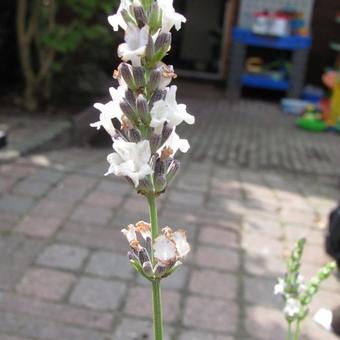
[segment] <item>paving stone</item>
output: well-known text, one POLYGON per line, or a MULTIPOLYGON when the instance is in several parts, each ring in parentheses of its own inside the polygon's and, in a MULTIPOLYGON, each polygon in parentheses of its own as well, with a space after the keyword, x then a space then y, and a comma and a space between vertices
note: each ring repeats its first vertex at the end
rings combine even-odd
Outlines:
POLYGON ((99 182, 99 183, 95 189, 101 192, 105 192, 118 195, 122 195, 123 196, 130 192, 131 192, 131 188, 129 184, 125 181, 121 180, 104 179, 99 182))
POLYGON ((30 215, 38 216, 51 217, 57 217, 62 219, 66 218, 73 208, 73 205, 66 201, 66 202, 47 199, 43 198, 41 201, 36 204, 34 208, 30 211, 30 215))
POLYGON ((14 213, 6 212, 0 212, 0 232, 7 232, 11 230, 14 226, 20 217, 20 215, 14 213))
POLYGON ((271 238, 266 237, 263 235, 257 234, 251 233, 253 234, 243 234, 242 243, 242 247, 247 254, 250 254, 274 256, 280 257, 284 255, 284 250, 282 242, 271 238))
POLYGON ((187 191, 171 191, 168 195, 168 200, 173 204, 180 207, 185 209, 196 208, 202 206, 204 202, 204 195, 196 193, 192 193, 187 191))
POLYGON ((237 248, 238 246, 238 235, 234 232, 226 230, 216 228, 212 227, 202 227, 200 231, 199 239, 200 243, 213 245, 217 247, 226 247, 237 248))
POLYGON ((126 255, 123 255, 105 251, 97 251, 93 253, 85 270, 86 273, 92 274, 100 276, 104 278, 112 278, 117 277, 123 279, 132 279, 134 271, 128 260, 126 255))
POLYGON ((251 254, 245 253, 245 267, 246 271, 250 274, 269 277, 277 277, 282 275, 286 271, 286 267, 285 262, 283 258, 274 257, 270 255, 255 254, 249 253, 251 254))
POLYGON ((6 177, 1 177, 0 180, 0 193, 6 193, 11 190, 11 189, 15 184, 17 181, 17 179, 16 178, 6 177))
POLYGON ((31 340, 27 338, 26 338, 9 335, 3 334, 4 333, 0 333, 0 339, 3 340, 31 340))
POLYGON ((215 335, 212 333, 197 332, 191 331, 183 331, 185 332, 181 332, 181 333, 178 340, 233 340, 234 338, 230 336, 226 335, 215 335))
POLYGON ((87 197, 86 196, 85 203, 90 205, 106 207, 111 209, 119 207, 122 203, 124 199, 124 196, 107 192, 93 191, 87 197))
POLYGON ((244 217, 243 225, 245 234, 252 234, 250 233, 262 234, 268 237, 278 238, 278 239, 283 237, 283 228, 277 219, 275 221, 274 219, 270 220, 267 216, 265 217, 258 215, 248 215, 244 217))
POLYGON ((239 256, 237 252, 232 250, 226 249, 218 249, 210 247, 205 246, 201 246, 197 251, 195 255, 194 254, 195 263, 200 266, 205 267, 223 270, 232 271, 237 271, 239 266, 239 256))
MULTIPOLYGON (((153 327, 151 321, 134 319, 130 318, 123 318, 118 325, 117 329, 114 333, 113 338, 115 340, 153 340, 153 327)), ((171 340, 170 336, 173 332, 172 328, 166 325, 165 324, 164 335, 164 340, 171 340)))
POLYGON ((128 249, 128 245, 124 239, 122 234, 118 225, 111 228, 104 227, 97 225, 92 225, 76 223, 70 222, 65 224, 63 228, 57 235, 57 239, 64 242, 71 243, 84 247, 92 248, 97 249, 104 249, 117 252, 121 252, 126 255, 128 249))
POLYGON ((113 317, 111 313, 105 313, 77 307, 56 303, 38 300, 31 298, 10 294, 3 294, 0 298, 0 310, 15 313, 24 313, 32 316, 41 318, 73 325, 80 326, 109 331, 111 329, 113 321, 113 317))
POLYGON ((60 179, 64 177, 66 175, 62 172, 61 172, 46 168, 47 169, 41 169, 37 171, 29 177, 30 180, 35 181, 43 181, 48 183, 53 184, 57 183, 60 179))
POLYGON ((207 298, 196 297, 190 296, 186 302, 183 321, 185 326, 192 327, 199 329, 211 331, 216 331, 232 333, 236 332, 238 319, 238 309, 236 303, 229 301, 224 301, 207 298))
POLYGON ((29 197, 25 197, 18 195, 6 195, 2 197, 0 197, 0 211, 13 213, 22 214, 26 213, 29 209, 33 206, 34 202, 33 198, 29 197))
POLYGON ((238 279, 236 275, 230 274, 220 273, 215 271, 209 270, 196 270, 191 273, 189 288, 191 292, 206 296, 210 296, 224 300, 234 299, 237 295, 238 291, 238 279))
POLYGON ((7 235, 0 238, 0 289, 7 290, 12 289, 20 279, 31 264, 33 260, 41 250, 43 245, 42 241, 34 239, 26 239, 18 235, 7 235))
POLYGON ((59 185, 50 191, 46 197, 47 199, 55 201, 59 201, 68 202, 69 204, 73 204, 76 203, 82 199, 86 191, 86 189, 82 188, 74 188, 61 186, 59 185))
POLYGON ((277 278, 272 278, 250 277, 246 277, 243 279, 244 285, 244 297, 247 302, 252 304, 268 306, 277 307, 278 309, 282 307, 282 303, 281 299, 273 294, 275 284, 277 283, 277 278))
POLYGON ((17 194, 21 194, 30 196, 34 197, 38 197, 46 193, 50 188, 50 183, 42 181, 34 181, 26 179, 20 182, 14 187, 13 192, 17 194))
POLYGON ((80 175, 78 174, 70 174, 65 177, 61 183, 61 186, 68 188, 75 188, 79 189, 86 190, 86 191, 93 187, 97 181, 97 179, 92 177, 80 175))
POLYGON ((32 317, 26 314, 17 314, 6 312, 0 312, 0 328, 2 332, 19 335, 19 337, 30 338, 42 340, 61 340, 59 339, 68 340, 106 340, 110 338, 108 333, 89 329, 84 327, 80 328, 64 324, 51 321, 47 321, 41 318, 39 319, 32 317))
POLYGON ((77 222, 84 223, 86 224, 91 223, 99 225, 104 225, 108 224, 108 223, 112 217, 113 214, 112 209, 107 208, 103 207, 89 205, 87 204, 83 204, 78 207, 74 212, 71 217, 71 220, 77 222))
POLYGON ((20 294, 26 295, 53 301, 61 301, 76 280, 75 276, 71 274, 65 273, 58 271, 48 269, 30 268, 26 273, 18 285, 16 289, 20 294))
POLYGON ((126 284, 120 282, 114 281, 106 281, 104 280, 84 277, 80 279, 80 280, 72 292, 69 300, 73 304, 90 308, 98 310, 116 310, 119 306, 125 293, 126 288, 126 284))
POLYGON ((256 306, 248 307, 246 309, 245 325, 248 334, 257 339, 262 340, 285 339, 287 335, 287 325, 282 312, 278 309, 268 307, 256 306))
MULTIPOLYGON (((124 310, 125 313, 132 316, 136 316, 146 318, 152 318, 151 293, 151 288, 138 287, 134 286, 129 290, 124 310)), ((180 297, 179 293, 173 291, 163 290, 162 293, 162 300, 164 313, 163 317, 166 322, 173 322, 178 318, 180 310, 180 297)))
POLYGON ((16 232, 24 234, 29 236, 41 238, 47 238, 53 235, 58 229, 62 223, 62 219, 59 217, 46 217, 26 215, 20 223, 15 227, 16 232))
POLYGON ((39 256, 36 262, 37 264, 46 266, 54 268, 58 268, 70 270, 76 270, 80 269, 89 252, 86 248, 81 248, 76 246, 72 246, 63 244, 54 244, 45 248, 43 252, 39 256))

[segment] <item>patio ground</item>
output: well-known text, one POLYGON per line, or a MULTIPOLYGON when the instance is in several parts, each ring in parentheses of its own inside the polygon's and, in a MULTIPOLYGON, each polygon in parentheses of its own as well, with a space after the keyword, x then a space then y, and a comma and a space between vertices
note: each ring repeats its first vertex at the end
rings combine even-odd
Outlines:
MULTIPOLYGON (((280 302, 272 293, 276 278, 284 272, 284 258, 289 252, 295 239, 304 234, 308 239, 302 272, 308 277, 316 272, 319 266, 329 260, 323 251, 324 229, 327 223, 327 216, 339 197, 338 183, 339 167, 339 136, 329 134, 315 135, 295 129, 292 119, 281 115, 276 105, 261 102, 245 101, 231 103, 218 96, 213 99, 201 99, 196 94, 185 99, 191 112, 197 115, 197 125, 184 130, 192 145, 191 151, 182 158, 182 170, 175 183, 160 201, 160 224, 186 228, 192 245, 192 252, 182 269, 163 282, 163 292, 167 337, 174 340, 276 340, 284 339, 285 329, 280 302)), ((73 147, 29 156, 0 166, 0 291, 0 340, 134 340, 151 339, 149 286, 133 272, 126 258, 127 245, 120 232, 121 227, 147 217, 145 201, 134 194, 127 184, 119 179, 102 177, 107 167, 105 159, 109 150, 73 147)), ((320 307, 332 308, 340 304, 340 285, 335 276, 326 282, 311 309, 312 314, 320 307)), ((332 340, 336 337, 326 332, 308 320, 305 329, 305 340, 332 340)))

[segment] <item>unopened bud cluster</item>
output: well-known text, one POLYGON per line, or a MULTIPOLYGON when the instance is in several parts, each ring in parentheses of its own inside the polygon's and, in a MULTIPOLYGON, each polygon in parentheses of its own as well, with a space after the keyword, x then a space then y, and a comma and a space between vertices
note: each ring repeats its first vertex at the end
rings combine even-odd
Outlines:
POLYGON ((109 17, 109 22, 116 31, 120 26, 125 32, 125 42, 118 46, 118 55, 123 61, 114 72, 114 78, 118 80, 119 86, 115 88, 110 88, 111 100, 105 104, 98 103, 94 105, 100 112, 99 121, 90 125, 98 129, 102 127, 112 136, 114 152, 108 156, 109 168, 107 174, 113 174, 124 177, 136 188, 137 192, 149 197, 158 195, 164 192, 169 184, 174 178, 179 168, 179 161, 175 159, 176 151, 187 152, 190 146, 187 140, 179 137, 175 128, 183 122, 193 124, 195 120, 193 116, 188 113, 184 104, 178 104, 176 100, 177 86, 169 86, 176 75, 172 66, 164 64, 162 60, 171 48, 171 35, 170 31, 173 26, 180 30, 181 23, 186 21, 183 16, 175 12, 171 0, 122 0, 116 14, 109 17))
POLYGON ((299 239, 297 242, 287 262, 287 272, 283 278, 279 278, 277 283, 274 288, 274 295, 281 295, 285 303, 284 312, 286 318, 289 323, 296 322, 294 321, 300 322, 305 319, 309 311, 309 306, 313 298, 318 291, 322 282, 327 279, 336 268, 335 262, 331 262, 320 269, 316 276, 312 277, 309 282, 305 282, 304 278, 300 273, 301 261, 305 244, 305 239, 299 239))
POLYGON ((176 270, 182 263, 182 259, 190 252, 190 246, 187 241, 185 232, 181 230, 174 231, 168 227, 163 228, 161 233, 152 243, 150 224, 142 221, 136 223, 136 225, 131 224, 126 228, 122 229, 122 232, 126 237, 130 245, 131 250, 128 253, 128 257, 134 268, 146 278, 151 281, 160 279, 166 277, 176 270))

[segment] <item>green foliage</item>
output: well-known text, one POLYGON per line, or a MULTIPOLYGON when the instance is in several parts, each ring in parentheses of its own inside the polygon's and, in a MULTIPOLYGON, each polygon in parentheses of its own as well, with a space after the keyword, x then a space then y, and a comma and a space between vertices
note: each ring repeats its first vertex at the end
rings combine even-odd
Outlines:
POLYGON ((114 1, 110 0, 59 0, 57 3, 57 10, 56 14, 57 20, 57 24, 52 32, 44 32, 40 38, 42 44, 52 48, 57 52, 61 54, 68 54, 73 52, 86 43, 100 39, 104 39, 108 32, 104 26, 97 23, 101 17, 106 17, 112 10, 114 6, 114 1))

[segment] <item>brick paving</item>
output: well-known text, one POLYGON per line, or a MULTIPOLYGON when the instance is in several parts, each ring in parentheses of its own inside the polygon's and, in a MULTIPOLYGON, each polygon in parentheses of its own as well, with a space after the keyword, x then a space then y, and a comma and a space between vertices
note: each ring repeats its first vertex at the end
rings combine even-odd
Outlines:
MULTIPOLYGON (((305 234, 308 239, 303 268, 305 275, 310 277, 328 259, 323 250, 323 237, 328 214, 339 197, 338 180, 336 176, 339 158, 334 156, 340 140, 336 135, 311 135, 297 130, 291 125, 292 121, 279 115, 274 104, 244 102, 228 105, 222 98, 212 101, 189 99, 189 109, 198 111, 197 129, 191 128, 185 132, 192 141, 192 150, 183 160, 182 171, 167 195, 159 201, 160 224, 186 228, 192 245, 192 252, 182 269, 163 281, 163 293, 167 340, 284 340, 285 324, 280 310, 281 304, 272 294, 274 279, 284 271, 284 259, 296 238, 305 234), (303 154, 302 169, 293 160, 303 154), (277 166, 271 157, 274 153, 280 154, 277 166), (287 145, 282 136, 290 136, 287 145), (311 149, 319 151, 308 154, 311 149)), ((102 175, 107 167, 104 159, 109 150, 72 147, 34 155, 0 166, 0 340, 152 340, 150 294, 148 283, 131 269, 126 258, 127 245, 120 232, 121 227, 147 217, 146 204, 142 197, 137 197, 123 180, 102 175)), ((338 279, 334 276, 323 287, 311 308, 312 313, 321 307, 330 308, 339 305, 340 287, 338 279)), ((303 337, 307 340, 332 340, 336 337, 326 332, 308 320, 303 337)))

